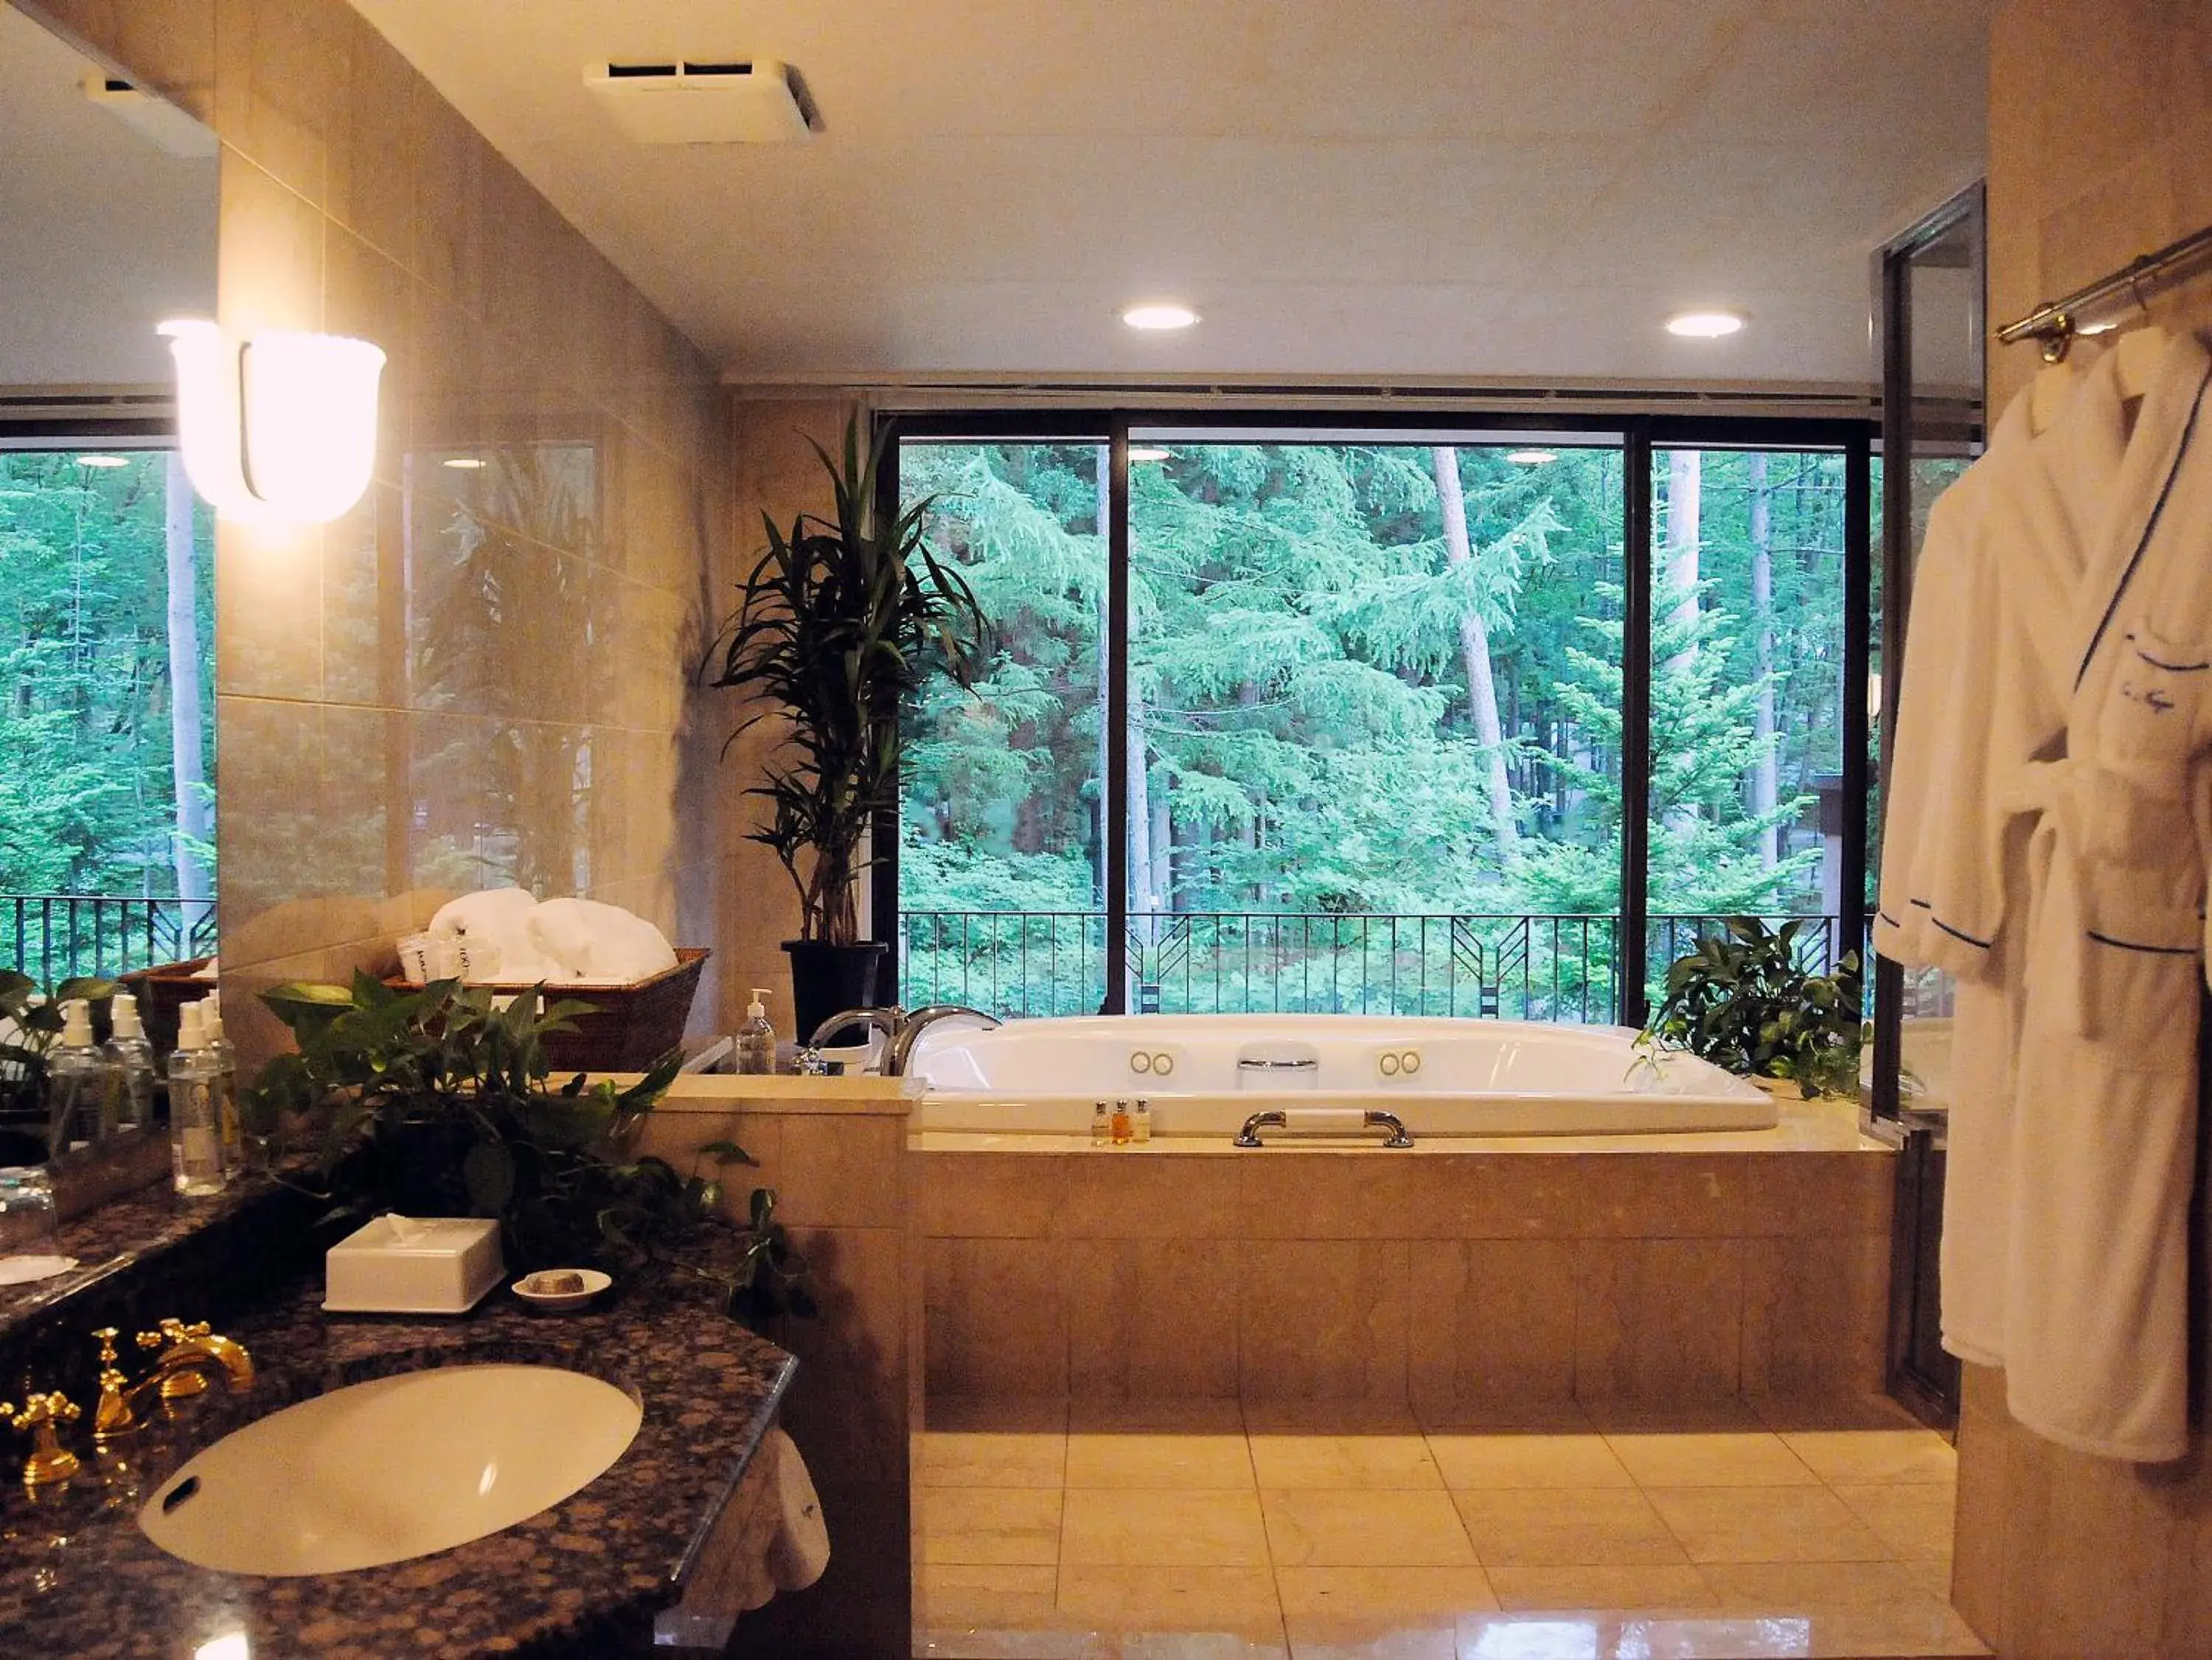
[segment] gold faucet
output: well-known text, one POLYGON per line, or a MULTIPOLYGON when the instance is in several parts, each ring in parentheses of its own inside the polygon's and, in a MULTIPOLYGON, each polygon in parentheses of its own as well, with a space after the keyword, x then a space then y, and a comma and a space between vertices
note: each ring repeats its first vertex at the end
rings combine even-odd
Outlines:
POLYGON ((140 1348, 161 1350, 147 1375, 133 1384, 116 1365, 117 1328, 101 1328, 91 1334, 100 1344, 100 1396, 94 1415, 94 1440, 101 1446, 142 1427, 138 1409, 144 1396, 154 1393, 167 1403, 204 1392, 212 1377, 221 1377, 234 1394, 250 1387, 255 1378, 251 1357, 244 1347, 212 1331, 205 1321, 189 1325, 172 1318, 161 1322, 158 1331, 138 1333, 136 1340, 140 1348))
POLYGON ((28 1395, 20 1413, 9 1403, 0 1403, 0 1418, 6 1418, 16 1431, 33 1433, 33 1445, 22 1469, 21 1479, 26 1487, 33 1488, 64 1481, 78 1472, 82 1463, 77 1455, 58 1445, 57 1423, 74 1421, 82 1415, 81 1409, 62 1392, 28 1395))

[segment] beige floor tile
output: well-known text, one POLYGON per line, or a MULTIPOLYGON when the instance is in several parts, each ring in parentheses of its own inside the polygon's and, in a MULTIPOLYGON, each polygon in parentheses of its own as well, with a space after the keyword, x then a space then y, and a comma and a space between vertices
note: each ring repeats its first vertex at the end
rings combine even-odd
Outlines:
POLYGON ((1065 1484, 1071 1488, 1253 1489, 1255 1475, 1243 1434, 1077 1433, 1068 1437, 1065 1484))
POLYGON ((1832 1493, 1816 1486, 1722 1488, 1644 1488, 1644 1493, 1695 1562, 1803 1562, 1882 1560, 1896 1554, 1832 1493))
POLYGON ((1057 1488, 1065 1483, 1068 1439, 1058 1433, 929 1432, 922 1440, 921 1477, 924 1485, 942 1487, 1057 1488))
POLYGON ((1948 1602, 1950 1599, 1953 1577, 1953 1565, 1948 1558, 1908 1559, 1901 1565, 1914 1584, 1948 1602))
POLYGON ((1485 1569, 1527 1566, 1632 1566, 1683 1565, 1687 1560, 1682 1548, 1642 1493, 1632 1488, 1457 1491, 1453 1497, 1485 1569))
POLYGON ((1475 1566, 1477 1560, 1451 1499, 1443 1491, 1346 1490, 1272 1490, 1261 1493, 1269 1545, 1277 1566, 1475 1566))
POLYGON ((1316 1435, 1419 1434, 1421 1429, 1411 1407, 1396 1402, 1351 1399, 1254 1399, 1245 1400, 1243 1409, 1246 1428, 1253 1434, 1316 1435))
POLYGON ((1650 1660, 1795 1660, 1806 1654, 1807 1631, 1804 1621, 1746 1619, 1694 1611, 1642 1614, 1601 1611, 1560 1611, 1473 1616, 1461 1626, 1460 1657, 1508 1657, 1592 1660, 1592 1657, 1649 1657, 1650 1660))
POLYGON ((1937 1599, 1926 1598, 1911 1603, 1820 1611, 1812 1616, 1808 1644, 1800 1651, 1819 1660, 1876 1660, 1880 1657, 1910 1657, 1917 1660, 1939 1656, 1985 1656, 1990 1653, 1959 1615, 1937 1599))
POLYGON ((1154 1564, 1136 1566, 1094 1565, 1063 1566, 1060 1573, 1057 1609, 1065 1620, 1102 1632, 1176 1632, 1194 1633, 1226 1633, 1281 1642, 1281 1618, 1272 1572, 1265 1565, 1242 1567, 1224 1566, 1180 1567, 1154 1564))
POLYGON ((1055 1602, 1058 1573, 1056 1565, 932 1564, 920 1569, 924 1613, 932 1628, 994 1628, 1048 1627, 1059 1624, 1055 1602))
POLYGON ((1876 1606, 1911 1601, 1927 1595, 1926 1586, 1915 1581, 1905 1562, 1874 1561, 1706 1564, 1701 1571, 1724 1606, 1733 1609, 1786 1610, 1876 1606))
POLYGON ((927 1660, 1111 1660, 1097 1635, 1085 1631, 1024 1627, 1010 1627, 941 1626, 933 1623, 918 1641, 915 1653, 927 1660))
POLYGON ((1445 1618, 1430 1619, 1377 1614, 1368 1615, 1324 1615, 1290 1617, 1285 1621, 1292 1660, 1455 1660, 1467 1651, 1461 1644, 1461 1621, 1445 1618))
POLYGON ((1252 1463, 1261 1488, 1439 1488, 1444 1484, 1425 1439, 1419 1434, 1308 1435, 1260 1433, 1249 1438, 1252 1463))
POLYGON ((1234 1398, 1157 1399, 1078 1399, 1069 1403, 1066 1427, 1072 1433, 1133 1433, 1242 1435, 1245 1431, 1242 1404, 1234 1398))
POLYGON ((1055 1489, 925 1487, 921 1493, 923 1524, 922 1559, 927 1564, 1008 1565, 1052 1565, 1060 1560, 1062 1494, 1055 1489))
POLYGON ((925 1403, 924 1427, 927 1432, 1023 1433, 1060 1433, 1068 1427, 1068 1404, 1060 1398, 1031 1397, 932 1396, 925 1403))
POLYGON ((1607 1438, 1613 1451, 1639 1485, 1649 1487, 1747 1487, 1817 1485, 1819 1479, 1777 1435, 1762 1430, 1698 1433, 1609 1433, 1607 1438))
POLYGON ((1095 1635, 1098 1660, 1289 1660, 1291 1651, 1280 1633, 1263 1638, 1224 1632, 1125 1632, 1095 1635))
POLYGON ((1487 1571, 1500 1604, 1506 1610, 1601 1610, 1693 1609, 1715 1606, 1718 1600, 1698 1569, 1686 1565, 1656 1566, 1494 1566, 1487 1571))
POLYGON ((1784 1433, 1782 1438, 1794 1453, 1828 1484, 1914 1483, 1954 1483, 1957 1476, 1956 1450, 1941 1436, 1923 1427, 1906 1430, 1862 1431, 1814 1431, 1784 1433))
POLYGON ((1887 1484, 1884 1485, 1837 1483, 1832 1490, 1891 1549, 1892 1554, 1923 1560, 1948 1560, 1952 1553, 1955 1495, 1948 1485, 1887 1484))
POLYGON ((1072 1489, 1066 1493, 1060 1558, 1063 1565, 1156 1565, 1192 1567, 1222 1566, 1265 1566, 1268 1564, 1267 1540, 1256 1494, 1248 1492, 1072 1489))
POLYGON ((1296 1618, 1405 1616, 1442 1621, 1465 1614, 1495 1610, 1498 1605, 1486 1575, 1479 1566, 1279 1566, 1274 1573, 1285 1615, 1296 1618))
POLYGON ((1448 1487, 1465 1489, 1630 1487, 1634 1479, 1614 1455, 1605 1438, 1593 1433, 1544 1434, 1431 1433, 1428 1438, 1431 1454, 1448 1487))

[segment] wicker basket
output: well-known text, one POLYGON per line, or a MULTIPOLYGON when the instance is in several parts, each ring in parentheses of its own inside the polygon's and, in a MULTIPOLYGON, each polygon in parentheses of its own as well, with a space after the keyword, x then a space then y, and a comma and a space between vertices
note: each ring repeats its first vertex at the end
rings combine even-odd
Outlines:
MULTIPOLYGON (((546 1033, 543 1042, 546 1058, 553 1072, 642 1070, 681 1043, 708 949, 678 948, 676 966, 644 980, 621 985, 561 984, 546 987, 548 1002, 573 1000, 592 1004, 592 1012, 571 1017, 572 1030, 546 1033)), ((489 988, 501 995, 525 995, 535 989, 530 984, 501 984, 489 988)), ((395 978, 386 983, 403 989, 420 989, 411 983, 395 978)))
POLYGON ((197 978, 197 972, 213 959, 204 956, 136 971, 119 977, 137 999, 144 1031, 158 1057, 165 1057, 174 1049, 179 1033, 182 1005, 202 998, 216 987, 215 979, 197 978))

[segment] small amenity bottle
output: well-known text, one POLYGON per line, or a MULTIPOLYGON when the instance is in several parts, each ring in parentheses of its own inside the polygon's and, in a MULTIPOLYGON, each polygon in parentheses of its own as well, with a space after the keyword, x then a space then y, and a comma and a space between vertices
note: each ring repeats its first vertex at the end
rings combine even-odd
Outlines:
POLYGON ((1131 1140, 1132 1126, 1128 1104, 1126 1100, 1116 1100, 1114 1104, 1111 1123, 1111 1141, 1115 1146, 1127 1146, 1131 1140))
POLYGON ((1138 1144, 1147 1144, 1152 1138, 1152 1117, 1148 1099, 1139 1098, 1135 1100, 1132 1121, 1132 1140, 1138 1144))
POLYGON ((222 1021, 219 990, 212 990, 201 1003, 201 1028, 203 1045, 213 1059, 218 1080, 220 1118, 228 1166, 234 1169, 240 1166, 243 1147, 241 1124, 238 1115, 236 1056, 234 1048, 225 1034, 222 1021))
POLYGON ((767 989, 753 988, 746 1021, 735 1035, 735 1070, 741 1075, 769 1075, 775 1070, 777 1036, 766 1012, 765 1002, 769 994, 767 989))
POLYGON ((1104 1100, 1094 1100, 1091 1130, 1091 1142, 1093 1146, 1103 1147, 1109 1145, 1111 1138, 1111 1121, 1108 1104, 1104 1100))
POLYGON ((128 1128, 143 1129, 153 1124, 157 1065, 150 1041, 146 1038, 134 995, 118 991, 111 1001, 112 1036, 104 1051, 122 1071, 121 1122, 128 1128))
POLYGON ((64 1028, 59 1045, 47 1063, 49 1154, 57 1155, 77 1142, 103 1141, 116 1130, 121 1108, 124 1083, 122 1068, 94 1043, 89 1005, 84 999, 71 998, 64 1007, 64 1028))
POLYGON ((173 1190, 185 1197, 210 1197, 223 1190, 228 1177, 223 1143, 219 1073, 215 1057, 204 1048, 200 1004, 189 1003, 181 1009, 179 1045, 169 1058, 169 1087, 173 1190))

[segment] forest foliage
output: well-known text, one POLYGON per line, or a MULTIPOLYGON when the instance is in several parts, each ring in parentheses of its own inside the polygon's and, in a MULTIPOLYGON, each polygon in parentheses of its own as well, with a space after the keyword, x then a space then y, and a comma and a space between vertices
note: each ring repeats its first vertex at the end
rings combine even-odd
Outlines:
MULTIPOLYGON (((85 466, 72 451, 0 451, 0 569, 7 575, 0 618, 0 894, 168 895, 176 894, 179 824, 173 754, 167 546, 167 465, 161 451, 121 451, 124 466, 85 466)), ((189 655, 198 672, 204 810, 211 803, 214 759, 212 523, 206 508, 195 504, 194 633, 189 655)), ((211 875, 216 851, 211 835, 191 837, 183 852, 211 875)))
MULTIPOLYGON (((1133 466, 1130 602, 1133 912, 1608 914, 1619 903, 1624 558, 1620 450, 1566 447, 1542 464, 1516 464, 1498 447, 1201 443, 1133 466), (1466 558, 1449 544, 1439 454, 1451 457, 1464 505, 1466 558), (1498 739, 1483 742, 1476 679, 1489 679, 1498 739)), ((1699 468, 1656 470, 1651 912, 1820 912, 1818 779, 1840 770, 1844 470, 1840 454, 1705 452, 1699 468), (1696 525, 1686 565, 1667 530, 1674 514, 1696 525)), ((901 472, 907 499, 933 495, 935 544, 961 564, 998 629, 998 653, 975 691, 934 682, 914 717, 900 879, 902 911, 1091 910, 1102 906, 1100 652, 1106 571, 1100 450, 1095 445, 908 444, 901 472)))

